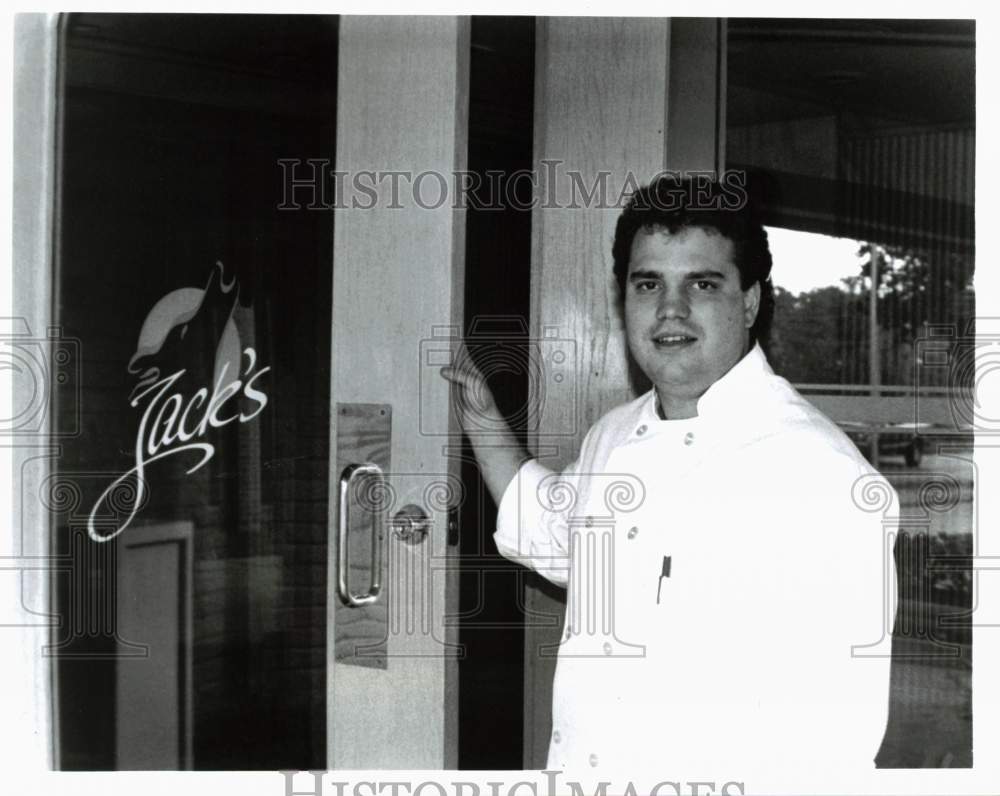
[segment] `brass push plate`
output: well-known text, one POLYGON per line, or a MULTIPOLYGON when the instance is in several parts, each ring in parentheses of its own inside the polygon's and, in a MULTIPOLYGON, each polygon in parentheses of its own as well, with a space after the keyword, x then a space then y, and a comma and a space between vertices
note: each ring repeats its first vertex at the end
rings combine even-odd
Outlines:
MULTIPOLYGON (((372 578, 372 524, 377 522, 383 545, 387 545, 390 519, 386 497, 376 484, 364 479, 355 479, 356 486, 349 496, 348 533, 348 567, 347 584, 353 593, 363 593, 371 582, 382 583, 378 599, 372 604, 348 606, 339 598, 336 584, 330 583, 330 600, 334 607, 334 656, 337 663, 385 669, 387 665, 389 585, 386 575, 386 556, 382 556, 381 577, 372 578)), ((386 475, 390 474, 391 428, 391 404, 351 404, 337 403, 336 408, 336 464, 331 474, 331 489, 336 490, 339 477, 349 465, 361 463, 377 464, 386 475)), ((337 545, 337 533, 331 533, 330 545, 337 545)))

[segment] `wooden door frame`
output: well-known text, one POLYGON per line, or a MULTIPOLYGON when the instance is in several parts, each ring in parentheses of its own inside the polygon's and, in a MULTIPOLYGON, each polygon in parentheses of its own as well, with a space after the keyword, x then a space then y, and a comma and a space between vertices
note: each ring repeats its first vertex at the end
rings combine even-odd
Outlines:
MULTIPOLYGON (((584 185, 591 186, 601 170, 611 172, 612 199, 629 172, 643 183, 662 170, 715 172, 724 169, 725 95, 725 19, 539 18, 536 40, 535 128, 534 162, 540 174, 546 159, 560 159, 582 174, 584 185)), ((631 398, 623 323, 617 311, 617 288, 612 278, 611 244, 618 210, 598 207, 565 209, 536 207, 533 212, 531 331, 537 339, 545 328, 557 328, 560 337, 576 340, 575 371, 566 375, 578 384, 576 395, 547 396, 540 432, 530 439, 531 451, 549 468, 562 469, 574 459, 587 429, 605 412, 631 398), (544 435, 546 428, 567 429, 573 423, 575 435, 557 440, 544 435)), ((554 656, 539 656, 540 647, 560 642, 565 594, 533 575, 525 586, 526 615, 532 618, 525 628, 524 768, 537 769, 545 765, 550 733, 554 656)))
MULTIPOLYGON (((57 695, 54 660, 46 653, 59 622, 54 615, 55 562, 52 545, 52 518, 41 497, 59 451, 52 430, 54 384, 34 381, 37 373, 21 372, 13 381, 14 406, 38 408, 37 421, 21 427, 16 419, 0 432, 0 455, 12 473, 10 501, 0 502, 11 507, 11 549, 4 549, 4 579, 16 588, 9 606, 17 619, 7 627, 5 644, 16 653, 16 670, 7 674, 11 696, 7 712, 9 724, 18 728, 3 749, 20 772, 53 769, 59 766, 57 695)), ((8 326, 2 332, 8 339, 22 337, 39 342, 43 355, 51 363, 57 229, 60 63, 64 14, 20 13, 14 17, 13 146, 13 228, 12 303, 8 311, 0 311, 8 326)), ((0 353, 6 360, 11 350, 0 353)))
MULTIPOLYGON (((460 483, 459 458, 448 454, 461 433, 449 407, 449 385, 433 370, 422 383, 415 379, 421 365, 421 339, 430 337, 436 328, 461 328, 464 297, 465 214, 450 192, 442 207, 418 207, 404 180, 403 195, 393 198, 391 184, 379 181, 378 198, 372 207, 360 194, 361 208, 339 206, 335 212, 331 404, 389 404, 392 414, 391 467, 414 503, 412 486, 425 474, 437 472, 460 483), (417 445, 426 421, 444 434, 417 445)), ((339 25, 336 170, 347 174, 347 187, 361 170, 453 173, 464 170, 467 159, 470 21, 462 17, 345 17, 339 25)), ((338 664, 335 654, 337 628, 332 608, 337 594, 337 498, 331 495, 327 657, 327 763, 330 768, 368 768, 445 769, 458 767, 457 624, 442 621, 445 614, 457 614, 458 571, 441 522, 423 543, 431 581, 430 594, 437 602, 431 620, 442 638, 388 636, 386 669, 338 664), (404 710, 400 692, 410 696, 410 708, 404 710)), ((336 411, 331 411, 331 493, 338 488, 336 411)), ((404 591, 390 564, 385 591, 392 626, 393 595, 404 591)), ((400 544, 386 531, 387 557, 400 544)), ((352 204, 348 188, 341 204, 352 204)))

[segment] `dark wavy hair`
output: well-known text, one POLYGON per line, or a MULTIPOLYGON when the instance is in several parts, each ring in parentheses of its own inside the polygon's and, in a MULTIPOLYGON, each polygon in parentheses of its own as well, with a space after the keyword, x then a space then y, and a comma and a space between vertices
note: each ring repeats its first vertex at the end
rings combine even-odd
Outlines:
POLYGON ((718 181, 707 175, 681 176, 677 174, 665 174, 633 194, 617 222, 612 250, 614 274, 619 287, 620 297, 624 301, 632 243, 637 232, 661 229, 673 234, 688 228, 699 228, 716 232, 732 242, 734 263, 740 273, 741 289, 745 291, 755 283, 760 283, 760 301, 757 317, 750 329, 750 343, 767 341, 774 310, 774 298, 771 277, 772 259, 765 230, 747 189, 745 175, 740 172, 725 172, 718 181))

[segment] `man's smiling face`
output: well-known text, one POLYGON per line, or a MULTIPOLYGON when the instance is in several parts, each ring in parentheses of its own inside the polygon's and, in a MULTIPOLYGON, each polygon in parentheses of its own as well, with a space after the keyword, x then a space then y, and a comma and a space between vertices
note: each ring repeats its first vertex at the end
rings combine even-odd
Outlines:
POLYGON ((759 283, 742 291, 739 272, 733 260, 733 243, 715 231, 692 226, 672 234, 663 229, 638 232, 633 240, 625 293, 625 319, 629 348, 638 365, 654 384, 667 418, 676 419, 696 416, 698 398, 744 356, 749 346, 749 330, 756 317, 760 295, 759 283))

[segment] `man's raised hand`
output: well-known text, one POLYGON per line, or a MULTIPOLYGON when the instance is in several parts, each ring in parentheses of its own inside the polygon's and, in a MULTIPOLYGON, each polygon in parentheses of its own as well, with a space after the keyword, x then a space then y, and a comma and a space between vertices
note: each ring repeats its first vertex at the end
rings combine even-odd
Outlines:
POLYGON ((485 378, 474 362, 467 349, 463 343, 453 366, 441 367, 441 375, 454 385, 456 413, 463 429, 472 441, 474 436, 489 432, 493 435, 509 430, 503 415, 499 412, 493 395, 485 378))
POLYGON ((452 384, 455 394, 455 406, 459 421, 471 443, 483 478, 498 505, 507 486, 513 478, 521 464, 528 456, 497 407, 494 397, 485 379, 463 343, 452 366, 441 367, 441 375, 452 384))

